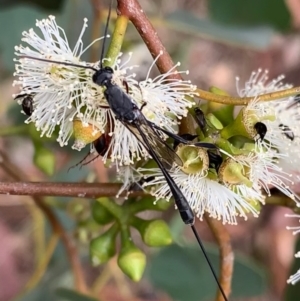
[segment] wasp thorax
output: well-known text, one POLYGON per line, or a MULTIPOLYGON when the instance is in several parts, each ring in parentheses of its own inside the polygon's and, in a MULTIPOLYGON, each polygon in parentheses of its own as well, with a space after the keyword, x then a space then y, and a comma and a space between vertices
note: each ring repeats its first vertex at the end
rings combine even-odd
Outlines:
POLYGON ((252 187, 253 183, 252 182, 249 178, 250 174, 250 168, 236 161, 232 158, 227 158, 221 165, 219 171, 219 176, 221 181, 229 185, 245 185, 248 187, 252 187))
POLYGON ((105 67, 95 72, 92 78, 93 82, 96 84, 101 86, 105 86, 112 80, 114 71, 113 70, 111 67, 105 67))
POLYGON ((189 174, 200 173, 205 172, 208 170, 209 166, 209 158, 207 152, 203 149, 198 147, 187 145, 180 144, 177 149, 176 152, 178 156, 179 156, 183 163, 183 165, 181 168, 184 173, 189 174))

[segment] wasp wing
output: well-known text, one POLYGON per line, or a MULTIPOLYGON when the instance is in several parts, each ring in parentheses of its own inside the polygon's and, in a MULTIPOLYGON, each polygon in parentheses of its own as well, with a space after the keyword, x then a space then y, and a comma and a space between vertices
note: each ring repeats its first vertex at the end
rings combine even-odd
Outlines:
POLYGON ((207 142, 192 142, 178 135, 168 131, 147 120, 147 121, 150 126, 151 124, 153 128, 162 132, 179 143, 191 145, 204 148, 215 150, 219 148, 215 145, 211 143, 207 142))
POLYGON ((174 162, 179 166, 183 165, 182 161, 172 148, 164 141, 164 137, 163 133, 149 125, 146 118, 142 115, 141 118, 137 118, 133 123, 122 122, 124 126, 129 129, 132 133, 143 145, 148 152, 148 147, 140 133, 142 130, 144 136, 151 148, 156 154, 162 162, 166 168, 170 169, 174 162))

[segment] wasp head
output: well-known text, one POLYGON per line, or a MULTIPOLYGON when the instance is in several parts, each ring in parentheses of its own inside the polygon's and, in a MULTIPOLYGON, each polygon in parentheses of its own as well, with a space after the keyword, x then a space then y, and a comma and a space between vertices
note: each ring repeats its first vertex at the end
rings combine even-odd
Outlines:
POLYGON ((110 67, 105 67, 95 72, 92 78, 94 83, 100 86, 106 86, 111 82, 113 75, 113 69, 110 67))

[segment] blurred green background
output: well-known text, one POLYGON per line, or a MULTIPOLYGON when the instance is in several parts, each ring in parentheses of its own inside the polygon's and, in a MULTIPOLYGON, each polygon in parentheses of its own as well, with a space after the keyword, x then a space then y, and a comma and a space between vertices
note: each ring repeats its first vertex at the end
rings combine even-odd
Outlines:
MULTIPOLYGON (((183 70, 190 69, 190 79, 202 89, 206 89, 213 84, 235 95, 235 76, 240 76, 242 82, 250 77, 251 72, 260 68, 269 69, 270 79, 284 73, 287 82, 300 86, 300 1, 266 0, 179 0, 175 1, 159 0, 152 1, 140 0, 141 5, 153 24, 174 61, 181 61, 183 70)), ((54 139, 40 139, 33 127, 24 124, 25 116, 19 113, 21 109, 10 96, 18 90, 12 87, 14 67, 14 46, 20 44, 22 31, 35 27, 35 21, 55 14, 58 25, 65 29, 70 45, 75 44, 85 17, 89 18, 89 26, 84 36, 85 45, 101 35, 109 1, 87 0, 39 0, 15 1, 0 0, 0 148, 2 157, 6 154, 8 160, 24 173, 23 180, 42 181, 101 182, 114 181, 115 176, 112 170, 106 170, 100 159, 82 168, 68 169, 82 159, 88 148, 80 153, 67 147, 61 149, 54 139)), ((101 300, 171 300, 194 301, 214 300, 216 285, 200 251, 195 247, 190 233, 182 224, 172 206, 163 216, 170 225, 175 242, 172 246, 156 250, 144 247, 136 233, 134 237, 147 256, 147 270, 141 282, 134 284, 121 273, 114 259, 101 268, 91 268, 88 257, 88 245, 90 232, 90 205, 92 201, 50 197, 45 199, 55 211, 66 230, 75 242, 81 257, 87 282, 93 289, 94 294, 101 300), (86 215, 85 224, 72 214, 78 203, 84 207, 86 215)), ((38 208, 34 206, 29 197, 0 196, 0 301, 12 300, 17 297, 22 301, 73 300, 77 301, 92 300, 72 292, 72 277, 64 248, 60 245, 56 249, 47 269, 38 265, 45 256, 47 250, 45 242, 49 237, 51 231, 47 221, 38 208), (40 271, 41 279, 34 283, 38 276, 33 275, 40 271)), ((279 300, 294 301, 300 298, 300 286, 285 286, 293 259, 295 239, 284 227, 292 222, 284 219, 285 209, 268 207, 263 210, 260 218, 240 222, 239 226, 227 226, 236 254, 235 273, 233 279, 233 294, 231 300, 279 300)), ((132 64, 140 64, 139 77, 144 77, 152 61, 150 54, 133 26, 129 25, 123 49, 134 52, 132 64)), ((218 250, 214 244, 212 236, 205 222, 198 222, 197 226, 201 236, 207 243, 207 248, 216 268, 218 268, 218 250)), ((86 53, 84 59, 90 61, 98 60, 100 52, 99 48, 86 53)), ((13 180, 2 164, 0 171, 1 181, 13 180)), ((291 270, 296 271, 300 260, 296 260, 291 270)), ((111 31, 117 14, 113 13, 110 29, 111 31)))

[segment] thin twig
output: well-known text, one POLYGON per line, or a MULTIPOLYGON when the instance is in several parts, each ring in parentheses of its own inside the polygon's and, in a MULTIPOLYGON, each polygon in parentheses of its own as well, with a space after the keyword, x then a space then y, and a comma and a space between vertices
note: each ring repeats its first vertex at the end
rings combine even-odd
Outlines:
MULTIPOLYGON (((165 73, 169 71, 174 65, 173 61, 160 40, 156 31, 143 11, 142 7, 140 5, 137 0, 118 0, 117 13, 120 15, 126 15, 136 28, 149 50, 153 58, 160 56, 157 61, 157 66, 160 72, 165 73), (163 53, 160 55, 161 51, 163 53)), ((180 74, 174 74, 172 78, 181 79, 180 74)))
MULTIPOLYGON (((229 233, 221 222, 215 219, 210 218, 206 213, 205 218, 219 246, 220 250, 220 275, 219 280, 222 287, 224 291, 227 296, 231 293, 231 284, 233 272, 234 258, 234 254, 231 245, 229 233)), ((223 296, 219 290, 216 297, 216 301, 224 301, 223 296)))
MULTIPOLYGON (((75 197, 82 198, 94 198, 107 196, 108 197, 115 197, 121 187, 121 184, 107 183, 85 183, 43 182, 0 182, 0 194, 15 195, 45 196, 75 197)), ((146 194, 142 191, 136 191, 129 194, 132 196, 142 196, 146 194)), ((120 195, 126 197, 127 193, 126 191, 120 195)))
MULTIPOLYGON (((18 195, 28 195, 32 196, 33 200, 38 208, 40 208, 47 218, 51 225, 53 232, 60 236, 67 252, 70 262, 74 277, 75 286, 78 291, 82 293, 87 293, 87 287, 84 278, 82 269, 77 251, 72 242, 65 231, 63 227, 50 207, 44 203, 43 199, 38 194, 24 193, 18 193, 18 195)), ((20 168, 9 161, 8 157, 4 153, 0 151, 1 160, 0 165, 11 177, 17 181, 21 180, 28 179, 28 178, 20 168)), ((8 182, 6 183, 10 183, 9 187, 13 190, 13 186, 19 186, 15 183, 23 183, 23 190, 27 191, 26 186, 26 182, 17 182, 8 182)), ((15 194, 8 191, 4 194, 15 194)), ((5 182, 1 182, 4 184, 5 182)))
MULTIPOLYGON (((91 5, 93 9, 93 20, 91 30, 91 40, 93 41, 97 39, 100 35, 100 31, 102 19, 102 15, 101 13, 103 9, 102 2, 103 1, 95 0, 91 0, 91 5)), ((99 46, 100 42, 98 41, 99 42, 93 44, 91 48, 90 58, 92 62, 99 60, 100 56, 100 48, 99 46)))
POLYGON ((218 103, 222 104, 241 105, 247 105, 247 104, 255 99, 262 102, 271 101, 278 99, 282 99, 295 96, 299 94, 300 90, 299 86, 292 88, 263 94, 258 97, 257 96, 249 97, 234 97, 225 95, 221 95, 199 89, 196 90, 196 91, 201 99, 204 100, 218 103))

